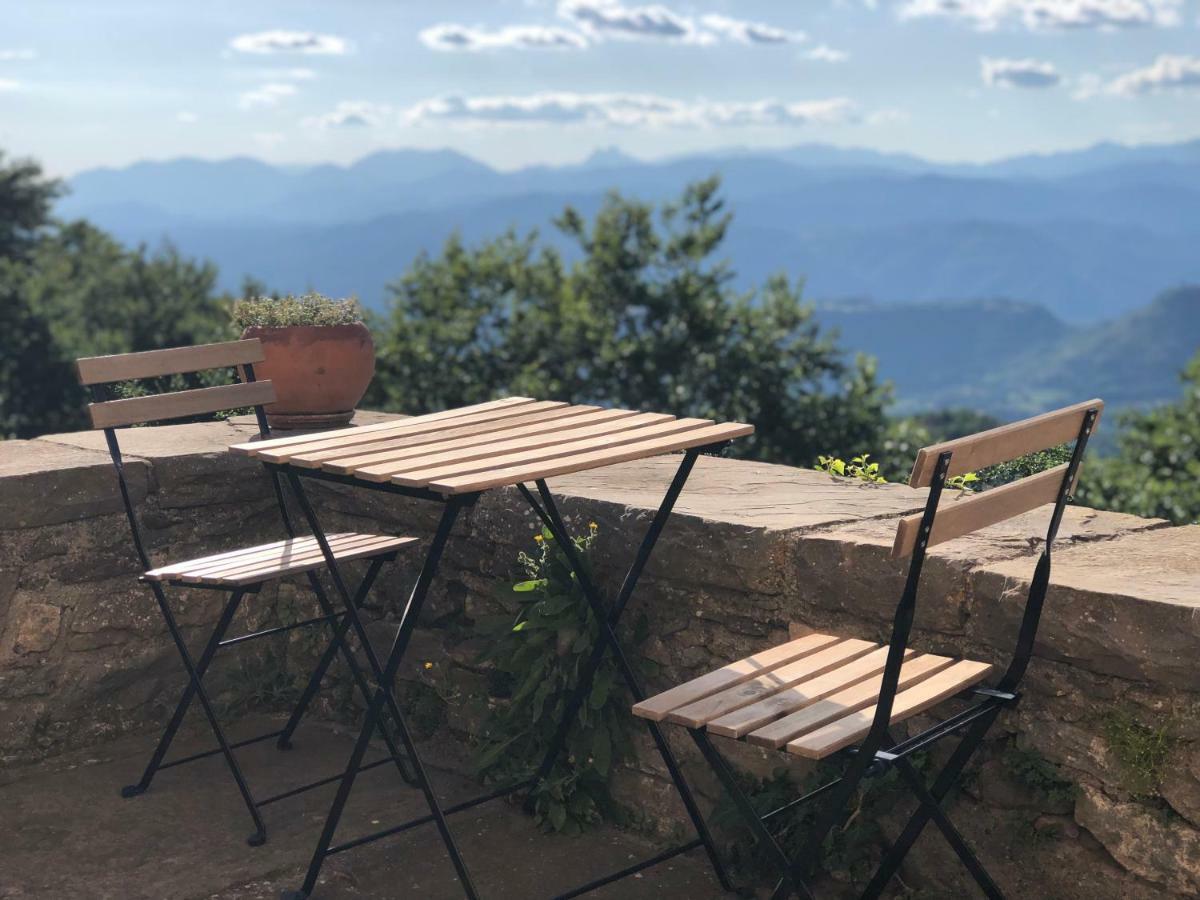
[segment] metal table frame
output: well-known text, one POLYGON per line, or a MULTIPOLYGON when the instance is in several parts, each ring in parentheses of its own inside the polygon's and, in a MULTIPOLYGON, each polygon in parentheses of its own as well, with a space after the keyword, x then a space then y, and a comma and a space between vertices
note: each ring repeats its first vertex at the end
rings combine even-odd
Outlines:
MULTIPOLYGON (((600 637, 585 665, 550 748, 532 779, 496 789, 477 797, 443 808, 435 795, 394 692, 394 683, 458 515, 475 504, 484 491, 447 496, 425 489, 371 481, 283 463, 266 463, 271 472, 286 478, 325 557, 327 567, 357 635, 375 662, 365 629, 315 511, 300 480, 304 477, 442 503, 442 513, 417 579, 404 610, 385 664, 371 668, 378 675, 382 672, 328 814, 301 888, 283 895, 286 900, 305 900, 312 894, 326 858, 431 822, 435 823, 468 899, 480 896, 449 827, 448 816, 527 789, 526 809, 530 809, 532 792, 549 773, 565 745, 573 721, 607 652, 612 652, 623 680, 637 703, 646 696, 616 634, 616 628, 699 455, 723 450, 729 440, 687 450, 641 542, 614 601, 608 607, 582 563, 544 478, 534 482, 538 496, 525 484, 518 484, 518 490, 561 547, 601 628, 600 637), (333 839, 367 751, 374 729, 387 708, 430 811, 426 815, 336 844, 333 839)), ((576 897, 702 846, 722 887, 732 889, 711 836, 678 763, 658 724, 644 720, 696 831, 696 837, 619 870, 556 895, 555 900, 576 897)))

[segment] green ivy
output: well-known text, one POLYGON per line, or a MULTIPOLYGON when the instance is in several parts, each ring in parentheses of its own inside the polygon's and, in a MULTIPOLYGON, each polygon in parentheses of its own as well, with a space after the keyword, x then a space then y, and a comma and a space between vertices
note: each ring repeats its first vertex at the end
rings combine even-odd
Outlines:
MULTIPOLYGON (((504 589, 505 600, 517 602, 516 614, 480 619, 475 627, 490 643, 480 660, 496 667, 490 685, 497 698, 483 724, 474 762, 477 773, 490 781, 516 781, 530 777, 542 760, 599 634, 598 624, 565 555, 547 529, 534 537, 534 553, 521 552, 517 559, 526 578, 504 589)), ((547 831, 575 834, 605 818, 623 820, 623 813, 610 794, 610 778, 616 763, 631 751, 628 718, 630 701, 619 684, 619 672, 611 655, 606 655, 594 678, 592 690, 571 725, 566 751, 560 754, 550 774, 533 793, 535 820, 547 831)), ((593 522, 585 534, 572 539, 587 574, 591 577, 590 552, 599 530, 593 522)), ((632 638, 635 644, 645 639, 647 629, 643 619, 632 638)))
POLYGON ((876 484, 887 483, 887 479, 880 474, 880 465, 876 462, 870 462, 870 454, 863 454, 853 458, 849 463, 837 457, 824 455, 818 456, 818 463, 814 468, 832 475, 856 479, 867 483, 876 484))

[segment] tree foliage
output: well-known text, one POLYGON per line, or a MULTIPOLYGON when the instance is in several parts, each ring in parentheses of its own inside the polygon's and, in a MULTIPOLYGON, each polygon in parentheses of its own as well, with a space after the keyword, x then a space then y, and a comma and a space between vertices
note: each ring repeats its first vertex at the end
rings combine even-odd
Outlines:
POLYGON ((1146 411, 1127 414, 1122 418, 1117 454, 1110 458, 1092 458, 1086 461, 1078 498, 1085 505, 1135 514, 1140 516, 1165 518, 1177 524, 1192 523, 1200 521, 1200 357, 1198 353, 1181 374, 1183 393, 1177 402, 1146 411))
POLYGON ((228 335, 227 299, 215 296, 216 268, 187 260, 170 246, 151 253, 145 247, 129 250, 86 222, 58 223, 50 217, 50 204, 60 191, 57 181, 44 178, 35 163, 19 162, 4 166, 0 157, 0 247, 0 436, 28 437, 47 432, 82 427, 85 397, 75 378, 72 363, 79 356, 141 351, 225 339, 228 335))
POLYGON ((758 426, 754 439, 736 443, 735 451, 768 460, 809 465, 818 452, 847 453, 873 444, 882 426, 886 393, 876 381, 873 363, 864 358, 848 362, 830 336, 820 331, 798 285, 779 275, 755 291, 739 292, 732 287, 733 271, 717 257, 730 223, 716 178, 689 185, 679 200, 660 208, 611 193, 591 223, 569 206, 554 224, 571 249, 568 257, 538 235, 511 232, 472 248, 453 236, 436 258, 423 254, 391 289, 393 308, 385 327, 373 400, 389 407, 417 413, 485 400, 506 393, 669 411, 680 415, 748 421, 758 426))

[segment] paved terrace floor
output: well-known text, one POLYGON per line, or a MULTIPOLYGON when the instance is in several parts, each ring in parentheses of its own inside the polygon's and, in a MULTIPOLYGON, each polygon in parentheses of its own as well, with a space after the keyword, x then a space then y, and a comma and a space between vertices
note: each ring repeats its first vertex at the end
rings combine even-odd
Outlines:
MULTIPOLYGON (((320 788, 265 808, 269 843, 253 850, 244 841, 252 829, 222 762, 215 758, 161 772, 149 792, 131 800, 118 797, 119 787, 136 780, 157 736, 145 734, 39 764, 0 770, 0 898, 7 900, 194 900, 276 900, 282 890, 298 888, 335 787, 320 788)), ((452 827, 480 889, 489 900, 527 900, 551 895, 655 853, 659 846, 639 836, 607 828, 573 838, 545 836, 519 808, 501 800, 452 817, 452 827)), ((316 895, 321 900, 410 898, 458 900, 462 895, 434 827, 429 825, 329 859, 316 895)), ((300 729, 293 751, 282 753, 269 741, 239 751, 244 770, 261 797, 342 768, 353 744, 352 736, 322 723, 308 722, 300 729)), ((420 792, 403 784, 389 766, 360 775, 340 835, 365 834, 428 812, 420 792)), ((685 856, 593 894, 598 900, 644 900, 665 897, 705 900, 725 897, 703 861, 685 856)), ((479 795, 483 790, 452 771, 429 767, 444 805, 479 795)), ((195 732, 181 740, 172 755, 207 749, 212 742, 205 732, 195 732)), ((233 731, 239 737, 274 730, 278 724, 262 720, 240 722, 233 731)), ((421 751, 426 761, 454 759, 454 748, 425 746, 421 751)), ((369 758, 385 755, 381 745, 369 758)))

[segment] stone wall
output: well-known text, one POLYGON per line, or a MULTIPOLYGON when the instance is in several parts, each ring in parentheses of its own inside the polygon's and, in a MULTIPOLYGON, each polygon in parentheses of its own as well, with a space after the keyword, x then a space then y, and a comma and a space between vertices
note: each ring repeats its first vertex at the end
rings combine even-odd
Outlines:
MULTIPOLYGON (((1193 896, 1200 892, 1200 529, 1072 507, 1063 524, 1045 616, 1021 707, 1004 717, 954 807, 956 819, 1013 895, 1091 898, 1193 896)), ((136 566, 102 437, 91 433, 0 443, 0 752, 6 761, 43 756, 160 722, 173 705, 179 686, 178 664, 150 597, 135 581, 136 566)), ((790 623, 885 641, 905 570, 888 556, 897 516, 921 508, 923 494, 901 486, 865 486, 787 467, 705 458, 700 461, 633 604, 650 618, 652 636, 642 650, 660 664, 664 686, 785 637, 790 623)), ((156 559, 185 558, 279 535, 276 511, 262 469, 223 452, 254 429, 237 422, 133 429, 122 434, 131 482, 156 559)), ((527 546, 536 521, 513 490, 488 493, 458 529, 402 679, 441 699, 450 731, 469 733, 485 700, 468 622, 495 607, 494 584, 511 574, 517 551, 527 546)), ((927 564, 913 644, 921 649, 1007 662, 1045 521, 1043 511, 933 549, 927 564)), ((612 583, 656 506, 677 462, 665 457, 552 481, 568 519, 599 524, 598 564, 602 580, 612 583)), ((324 487, 315 493, 327 526, 427 535, 438 513, 432 504, 324 487)), ((648 740, 619 782, 621 793, 667 822, 679 814, 648 740)), ((953 860, 930 830, 904 874, 910 889, 937 884, 951 896, 970 895, 953 860)), ((286 619, 307 602, 296 584, 283 584, 248 602, 245 625, 286 619)), ((409 555, 383 577, 374 599, 385 618, 407 593, 417 556, 409 555)), ((194 640, 214 620, 220 597, 192 591, 177 606, 194 640)), ((737 763, 760 774, 795 761, 738 747, 737 763)), ((703 791, 716 794, 701 766, 688 765, 703 791)), ((223 697, 237 694, 236 679, 226 678, 223 697)))

